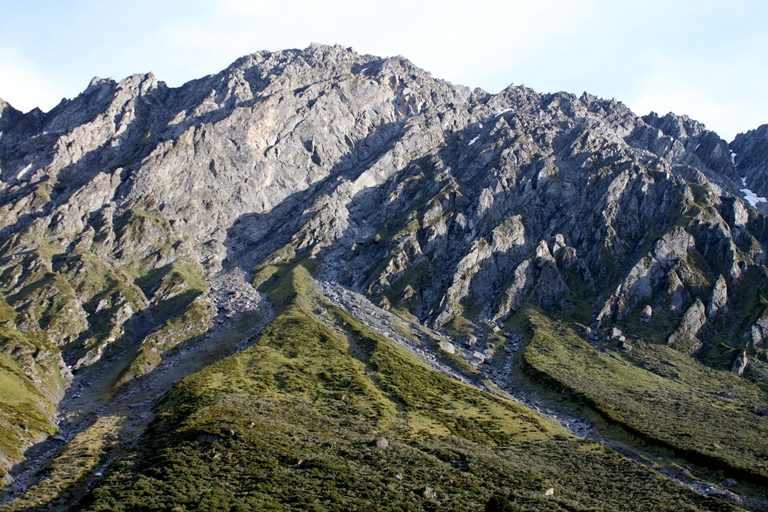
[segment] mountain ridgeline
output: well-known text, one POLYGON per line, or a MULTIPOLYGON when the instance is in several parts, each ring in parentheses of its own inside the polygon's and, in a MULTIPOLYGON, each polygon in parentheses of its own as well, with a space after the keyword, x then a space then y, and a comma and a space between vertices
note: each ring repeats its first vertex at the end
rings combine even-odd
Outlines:
POLYGON ((0 99, 0 467, 7 510, 768 510, 768 224, 768 125, 738 136, 730 145, 698 122, 677 114, 637 116, 618 101, 511 86, 495 95, 438 80, 401 57, 384 59, 315 43, 306 49, 256 53, 239 59, 223 71, 172 89, 148 73, 121 80, 94 79, 84 92, 49 111, 20 112, 0 99))

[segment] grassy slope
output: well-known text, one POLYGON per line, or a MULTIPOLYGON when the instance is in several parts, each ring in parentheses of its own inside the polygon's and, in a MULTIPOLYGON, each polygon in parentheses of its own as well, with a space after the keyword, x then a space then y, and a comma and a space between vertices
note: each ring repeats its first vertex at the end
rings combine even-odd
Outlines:
MULTIPOLYGON (((283 510, 290 508, 317 510, 482 510, 492 494, 510 497, 512 510, 622 510, 729 510, 732 506, 696 495, 644 467, 592 443, 572 438, 526 409, 434 373, 400 347, 358 323, 354 318, 326 303, 327 314, 317 315, 313 297, 300 295, 285 303, 284 311, 266 328, 260 343, 181 381, 157 406, 157 418, 132 455, 120 462, 79 508, 91 510, 283 510), (389 440, 389 448, 374 448, 370 443, 381 435, 389 440), (549 488, 556 489, 551 497, 543 494, 549 488)), ((310 277, 302 266, 293 266, 273 288, 275 298, 287 299, 286 287, 306 291, 310 277)))
MULTIPOLYGON (((0 295, 0 477, 6 475, 3 466, 7 467, 22 456, 21 448, 26 443, 35 441, 41 433, 53 434, 57 429, 50 419, 54 413, 53 397, 41 390, 47 388, 56 390, 61 389, 62 385, 58 372, 41 370, 38 359, 40 348, 46 345, 35 336, 21 331, 15 328, 16 313, 0 295)), ((42 367, 49 370, 50 364, 42 367)))
POLYGON ((528 374, 541 384, 563 388, 573 397, 589 404, 611 421, 626 427, 643 438, 665 444, 694 461, 709 466, 730 469, 730 474, 762 483, 768 481, 768 418, 758 415, 768 399, 762 390, 729 372, 713 370, 665 346, 646 344, 635 346, 630 354, 609 351, 600 354, 568 327, 551 321, 541 311, 528 306, 520 313, 533 328, 530 341, 522 357, 528 374))

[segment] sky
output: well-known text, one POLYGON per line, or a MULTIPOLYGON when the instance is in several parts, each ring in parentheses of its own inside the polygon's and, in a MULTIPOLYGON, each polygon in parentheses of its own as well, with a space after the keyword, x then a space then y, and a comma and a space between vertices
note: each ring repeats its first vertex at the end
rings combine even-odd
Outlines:
POLYGON ((350 46, 360 53, 387 56, 402 55, 437 78, 495 93, 512 84, 523 84, 540 92, 566 91, 579 95, 585 91, 604 98, 617 98, 641 116, 653 111, 662 115, 670 111, 697 119, 729 141, 737 134, 768 122, 768 3, 764 0, 525 0, 420 1, 414 0, 362 1, 334 0, 141 0, 123 1, 67 0, 0 0, 0 97, 21 110, 49 110, 63 98, 71 98, 83 91, 94 76, 119 80, 134 73, 151 71, 171 87, 222 70, 238 57, 258 51, 306 47, 312 42, 350 46))

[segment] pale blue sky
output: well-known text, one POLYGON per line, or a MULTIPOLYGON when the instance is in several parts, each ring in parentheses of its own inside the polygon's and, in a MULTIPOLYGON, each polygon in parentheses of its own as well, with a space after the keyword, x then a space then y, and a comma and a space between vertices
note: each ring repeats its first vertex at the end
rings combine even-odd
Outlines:
POLYGON ((541 92, 566 91, 579 94, 584 91, 607 98, 616 97, 642 116, 650 111, 683 113, 699 120, 728 140, 738 133, 768 122, 768 3, 764 0, 643 0, 430 1, 396 0, 370 2, 287 0, 134 0, 130 2, 26 0, 0 0, 0 97, 26 112, 36 106, 48 111, 63 97, 73 97, 83 90, 94 75, 119 79, 133 73, 150 71, 172 86, 221 70, 238 57, 255 51, 306 47, 311 41, 355 47, 358 52, 383 56, 402 55, 439 78, 496 93, 511 83, 527 85, 541 92))

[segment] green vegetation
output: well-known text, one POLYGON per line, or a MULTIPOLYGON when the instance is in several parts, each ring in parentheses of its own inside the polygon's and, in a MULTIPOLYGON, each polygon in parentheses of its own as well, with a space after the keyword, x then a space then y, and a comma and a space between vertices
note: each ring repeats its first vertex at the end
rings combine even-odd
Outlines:
MULTIPOLYGON (((3 468, 8 468, 15 461, 21 458, 24 445, 34 442, 41 434, 53 434, 57 430, 53 421, 56 402, 63 392, 63 384, 55 355, 51 355, 46 351, 51 345, 32 315, 42 310, 42 320, 53 330, 57 326, 63 330, 67 324, 67 310, 61 306, 70 300, 68 296, 57 297, 54 291, 49 297, 59 298, 63 302, 37 300, 30 300, 18 313, 0 296, 0 476, 5 474, 3 468)), ((56 285, 61 283, 46 274, 46 286, 33 287, 36 291, 57 289, 56 285)))
POLYGON ((133 351, 128 359, 129 363, 120 373, 114 387, 116 391, 121 387, 129 384, 147 374, 159 365, 165 352, 181 347, 184 343, 192 340, 204 334, 213 325, 211 320, 215 314, 215 309, 208 301, 194 300, 193 302, 170 318, 158 329, 146 336, 140 345, 133 351))
POLYGON ((49 461, 41 471, 43 477, 34 490, 2 507, 3 512, 18 512, 51 508, 64 509, 85 494, 85 486, 111 454, 119 447, 118 438, 113 433, 118 431, 126 419, 119 416, 105 416, 100 418, 69 441, 53 459, 49 461))
POLYGON ((260 343, 184 379, 163 398, 156 408, 156 418, 131 454, 114 464, 104 481, 73 508, 96 511, 143 510, 443 510, 482 510, 493 495, 523 510, 735 510, 730 504, 700 496, 594 443, 575 439, 529 410, 435 373, 404 349, 359 323, 355 318, 312 295, 310 272, 300 263, 271 270, 270 297, 283 302, 282 312, 264 331, 260 343), (388 447, 375 447, 374 440, 386 438, 388 447), (322 315, 314 313, 321 307, 327 311, 322 315))
MULTIPOLYGON (((0 385, 0 461, 5 463, 21 458, 21 446, 26 442, 33 442, 40 432, 54 434, 56 430, 54 423, 50 419, 55 411, 50 399, 46 399, 41 390, 15 359, 19 359, 19 350, 23 350, 24 346, 19 344, 13 346, 4 335, 4 330, 0 326, 0 385), (4 352, 11 346, 17 347, 11 354, 4 352)), ((0 476, 4 475, 4 471, 0 468, 0 476)))
POLYGON ((638 343, 629 354, 610 350, 602 353, 594 349, 567 326, 553 322, 541 311, 527 305, 519 313, 532 328, 529 342, 522 356, 525 370, 531 379, 546 387, 558 389, 573 400, 591 406, 611 422, 621 425, 642 439, 660 443, 695 462, 724 469, 727 473, 758 483, 768 481, 768 439, 764 434, 768 429, 768 418, 759 415, 759 411, 767 405, 768 399, 763 391, 729 372, 714 370, 668 347, 638 343))
POLYGON ((115 384, 119 386, 149 371, 158 364, 164 352, 203 333, 210 325, 211 305, 197 298, 207 289, 200 265, 178 261, 156 268, 172 251, 177 241, 171 237, 169 223, 155 212, 134 208, 117 221, 117 228, 121 235, 120 266, 111 265, 102 255, 106 244, 113 243, 100 227, 84 231, 77 239, 49 219, 40 219, 23 228, 2 244, 2 256, 15 259, 0 273, 0 386, 5 391, 0 393, 0 468, 7 468, 20 459, 24 447, 55 431, 53 420, 57 403, 63 396, 65 375, 61 353, 65 352, 68 364, 84 361, 78 370, 85 374, 102 372, 104 365, 87 366, 104 353, 102 360, 114 360, 94 385, 92 406, 109 400, 115 384), (130 244, 131 239, 156 240, 152 243, 130 244), (137 346, 134 342, 152 332, 145 344, 137 346), (140 253, 130 253, 127 247, 137 247, 140 253))
POLYGON ((290 304, 297 294, 306 295, 310 294, 312 289, 312 279, 311 274, 318 268, 319 260, 305 257, 300 259, 293 257, 286 261, 267 265, 256 269, 252 284, 262 292, 267 293, 270 301, 277 311, 280 311, 290 304))

